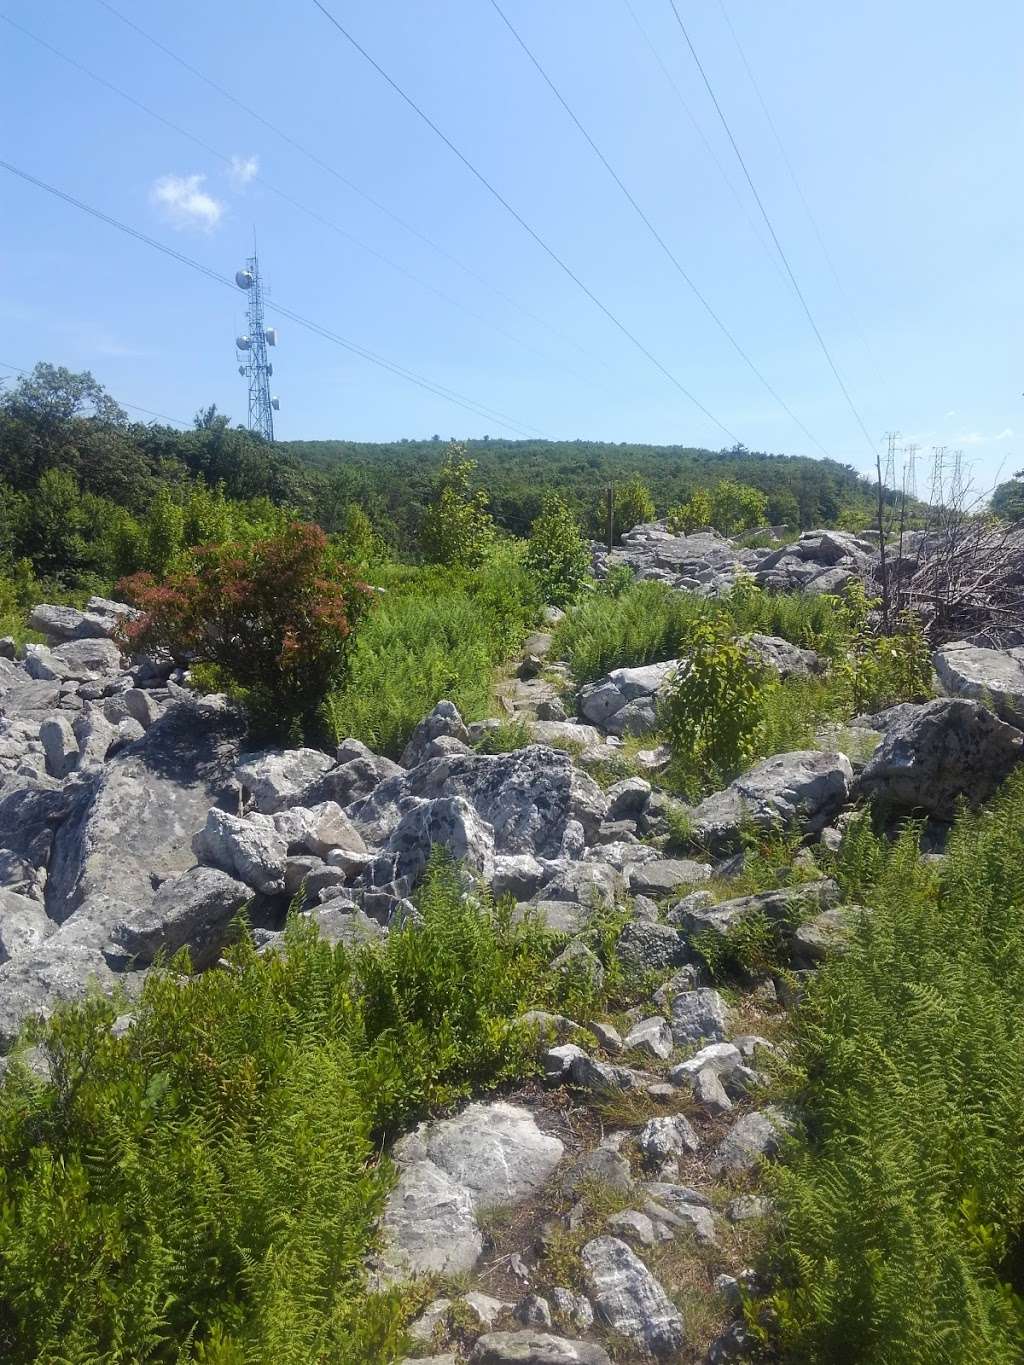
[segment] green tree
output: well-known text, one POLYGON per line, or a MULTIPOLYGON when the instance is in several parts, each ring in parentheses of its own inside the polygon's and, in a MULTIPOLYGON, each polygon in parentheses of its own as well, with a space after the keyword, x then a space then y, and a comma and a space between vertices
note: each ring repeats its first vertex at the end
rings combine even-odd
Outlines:
POLYGON ((1024 520, 1024 470, 1014 474, 1013 479, 998 485, 992 494, 990 504, 992 513, 1005 521, 1016 522, 1024 520))
POLYGON ((423 518, 420 540, 423 552, 429 560, 454 567, 475 567, 481 563, 494 541, 494 522, 487 509, 488 499, 484 490, 471 490, 471 479, 477 463, 465 457, 465 448, 452 442, 434 485, 434 497, 423 518))
POLYGON ((729 480, 721 480, 712 491, 712 525, 722 534, 728 536, 766 523, 767 496, 756 488, 729 480))
POLYGON ((578 597, 590 566, 590 554, 576 518, 567 503, 556 494, 550 493, 545 498, 542 511, 532 524, 526 556, 526 566, 537 578, 545 603, 561 607, 578 597))
POLYGON ((669 527, 675 532, 682 532, 688 535, 696 531, 704 529, 712 524, 713 508, 711 496, 706 489, 697 488, 685 502, 670 509, 668 513, 669 527))
POLYGON ((613 513, 617 539, 621 539, 622 533, 642 524, 652 521, 655 516, 655 505, 649 488, 638 473, 615 489, 613 504, 613 513))

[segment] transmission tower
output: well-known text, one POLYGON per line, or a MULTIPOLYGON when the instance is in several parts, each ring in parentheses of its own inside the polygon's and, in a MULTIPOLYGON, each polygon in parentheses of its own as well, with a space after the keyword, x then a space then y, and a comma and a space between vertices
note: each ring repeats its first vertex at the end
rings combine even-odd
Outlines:
POLYGON ((247 260, 246 267, 235 274, 236 285, 248 294, 247 322, 249 332, 236 338, 240 375, 248 378, 248 428, 270 442, 274 440, 273 413, 280 408, 277 396, 271 396, 269 382, 273 372, 273 365, 268 359, 268 348, 276 345, 276 329, 264 327, 263 294, 256 253, 247 260))

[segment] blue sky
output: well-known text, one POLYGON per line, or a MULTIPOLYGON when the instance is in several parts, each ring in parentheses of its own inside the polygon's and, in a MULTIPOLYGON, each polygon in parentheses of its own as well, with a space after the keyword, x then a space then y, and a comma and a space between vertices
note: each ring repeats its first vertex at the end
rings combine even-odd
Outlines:
MULTIPOLYGON (((255 227, 271 299, 543 436, 725 445, 729 440, 629 343, 307 0, 249 4, 119 0, 117 8, 441 248, 435 250, 134 33, 97 0, 0 0, 1 12, 206 143, 209 151, 145 114, 6 24, 0 24, 0 111, 5 159, 227 275, 244 262, 255 227)), ((819 327, 872 437, 896 427, 908 441, 961 445, 983 484, 1024 464, 1021 264, 1024 7, 1012 0, 863 0, 854 6, 810 0, 723 0, 839 278, 837 282, 744 69, 718 0, 678 0, 681 13, 819 327)), ((333 0, 332 10, 605 304, 719 421, 752 449, 821 453, 750 372, 690 293, 486 0, 333 0)), ((788 406, 830 454, 864 469, 872 456, 772 250, 751 194, 666 0, 501 0, 507 14, 701 291, 788 406)), ((244 299, 4 172, 0 172, 0 361, 27 366, 41 359, 92 370, 117 397, 184 419, 210 401, 239 419, 246 405, 231 342, 244 323, 244 299)), ((275 363, 280 437, 388 439, 404 436, 507 434, 497 418, 477 417, 281 319, 275 363)))

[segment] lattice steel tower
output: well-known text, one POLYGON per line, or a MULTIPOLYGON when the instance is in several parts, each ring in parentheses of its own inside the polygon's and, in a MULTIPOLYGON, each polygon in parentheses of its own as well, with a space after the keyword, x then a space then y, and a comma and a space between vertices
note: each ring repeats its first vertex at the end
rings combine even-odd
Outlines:
POLYGON ((239 362, 239 374, 248 378, 249 390, 248 415, 248 428, 264 437, 268 441, 274 441, 273 413, 280 408, 277 396, 271 396, 269 383, 274 368, 268 359, 268 348, 276 345, 277 336, 275 328, 264 328, 263 295, 256 254, 247 260, 246 268, 235 273, 236 285, 248 294, 248 333, 235 338, 239 362))

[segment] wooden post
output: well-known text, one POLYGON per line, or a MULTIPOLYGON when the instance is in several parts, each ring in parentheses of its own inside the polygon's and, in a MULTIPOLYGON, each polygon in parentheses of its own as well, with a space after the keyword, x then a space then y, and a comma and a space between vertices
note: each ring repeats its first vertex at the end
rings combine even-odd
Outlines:
POLYGON ((608 483, 606 490, 607 526, 607 541, 609 554, 612 550, 614 541, 614 487, 612 483, 608 483))

